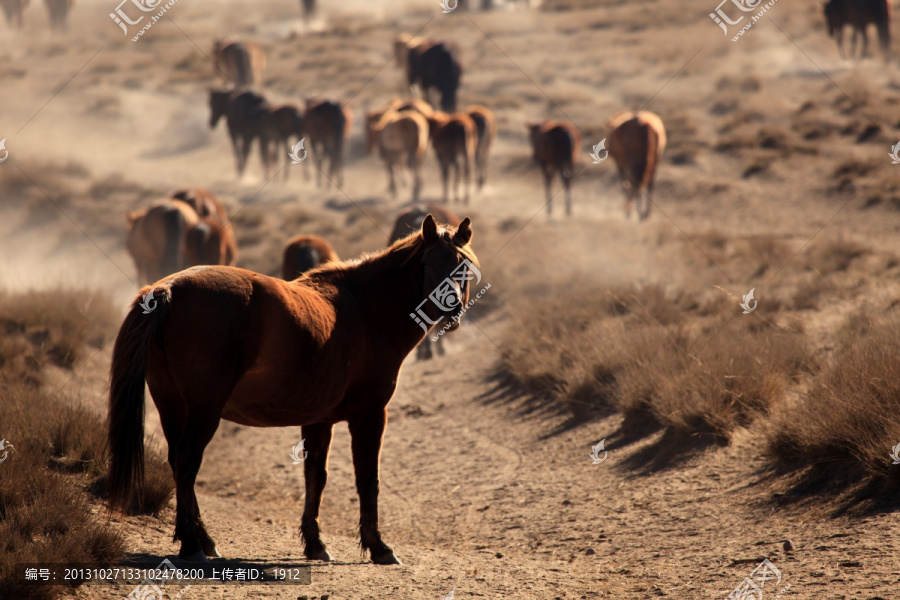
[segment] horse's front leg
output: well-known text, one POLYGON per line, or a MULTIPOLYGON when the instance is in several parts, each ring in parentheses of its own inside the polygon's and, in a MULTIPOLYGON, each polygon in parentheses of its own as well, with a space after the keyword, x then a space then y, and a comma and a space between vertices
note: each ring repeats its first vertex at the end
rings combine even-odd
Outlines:
POLYGON ((333 561, 332 557, 321 540, 318 522, 318 516, 322 497, 327 478, 327 460, 332 438, 333 425, 329 424, 304 425, 301 429, 303 438, 306 442, 304 446, 308 454, 304 462, 304 472, 306 493, 304 509, 301 521, 300 532, 305 544, 305 556, 311 560, 333 561))
POLYGON ((401 564, 390 547, 385 544, 381 538, 378 525, 379 464, 383 435, 387 421, 387 407, 355 416, 348 422, 351 435, 352 454, 355 471, 357 489, 360 500, 360 524, 361 548, 370 552, 372 561, 378 565, 401 564))

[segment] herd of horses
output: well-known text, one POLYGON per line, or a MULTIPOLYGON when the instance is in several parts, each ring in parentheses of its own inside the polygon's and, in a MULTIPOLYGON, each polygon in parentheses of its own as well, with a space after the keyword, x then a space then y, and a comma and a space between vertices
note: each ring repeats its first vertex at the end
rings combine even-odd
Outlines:
MULTIPOLYGON (((185 188, 139 212, 128 213, 127 247, 144 286, 133 301, 116 338, 111 367, 108 427, 110 507, 124 509, 143 482, 145 384, 149 388, 168 444, 168 458, 176 483, 175 541, 181 542, 179 557, 195 562, 220 555, 202 520, 194 488, 204 451, 223 419, 252 427, 300 426, 308 455, 304 461, 305 501, 300 528, 307 559, 333 560, 321 539, 318 521, 334 424, 348 421, 360 509, 361 546, 376 564, 400 564, 381 536, 378 523, 379 463, 389 401, 394 392, 403 361, 416 347, 418 358, 432 358, 433 349, 412 311, 423 310, 431 322, 456 330, 469 300, 471 281, 480 276, 470 219, 460 219, 449 210, 449 172, 455 170, 454 199, 468 204, 472 170, 480 188, 486 181, 491 150, 497 137, 497 118, 483 105, 457 110, 457 95, 463 71, 458 50, 452 43, 403 36, 394 41, 393 50, 411 88, 420 88, 423 98, 393 99, 364 115, 366 147, 385 161, 391 193, 397 193, 396 170, 405 166, 413 173, 413 200, 421 197, 421 164, 429 145, 435 150, 443 180, 443 205, 417 205, 398 213, 386 248, 343 263, 327 240, 307 232, 290 239, 283 251, 280 279, 234 267, 238 251, 234 229, 221 203, 205 188, 185 188), (152 291, 156 304, 148 311, 142 302, 152 291), (465 178, 465 192, 459 193, 460 178, 465 178)), ((271 105, 261 92, 266 53, 252 42, 231 39, 215 42, 215 68, 232 85, 210 91, 211 128, 225 118, 240 175, 244 170, 253 142, 257 140, 267 177, 294 140, 308 139, 320 176, 342 186, 344 153, 354 116, 336 100, 311 99, 302 107, 292 104, 271 105)), ((626 194, 625 215, 635 206, 640 220, 648 216, 656 171, 667 143, 663 119, 649 111, 623 112, 608 120, 608 151, 619 171, 626 194)), ((562 120, 527 124, 533 158, 544 174, 548 212, 552 211, 554 177, 562 179, 567 214, 572 214, 571 189, 583 143, 577 126, 562 120)), ((830 0, 825 8, 833 36, 847 23, 858 33, 880 15, 847 0, 830 0)), ((438 341, 433 352, 444 353, 438 341)))

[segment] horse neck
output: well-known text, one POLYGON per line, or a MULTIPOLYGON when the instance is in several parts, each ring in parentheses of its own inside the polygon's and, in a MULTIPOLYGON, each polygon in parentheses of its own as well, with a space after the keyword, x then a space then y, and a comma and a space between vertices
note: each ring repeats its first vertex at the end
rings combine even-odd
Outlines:
POLYGON ((417 250, 412 250, 414 256, 406 261, 411 252, 403 250, 386 253, 364 261, 345 270, 337 286, 348 291, 363 310, 364 315, 372 324, 379 323, 382 329, 381 334, 393 340, 405 357, 420 341, 426 334, 410 316, 426 295, 423 289, 424 282, 417 250))

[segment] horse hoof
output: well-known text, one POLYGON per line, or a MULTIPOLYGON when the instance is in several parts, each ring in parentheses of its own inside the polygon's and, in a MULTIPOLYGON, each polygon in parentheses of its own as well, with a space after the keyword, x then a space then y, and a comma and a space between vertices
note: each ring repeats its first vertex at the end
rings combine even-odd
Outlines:
POLYGON ((319 560, 327 562, 332 562, 334 559, 326 549, 322 548, 321 550, 313 552, 307 552, 306 557, 310 560, 319 560))
POLYGON ((372 554, 372 559, 373 563, 381 565, 402 565, 402 562, 394 555, 392 551, 387 551, 389 552, 383 554, 377 555, 372 554))
POLYGON ((198 552, 188 555, 179 552, 179 558, 191 562, 208 563, 209 561, 205 554, 201 551, 196 551, 198 552))

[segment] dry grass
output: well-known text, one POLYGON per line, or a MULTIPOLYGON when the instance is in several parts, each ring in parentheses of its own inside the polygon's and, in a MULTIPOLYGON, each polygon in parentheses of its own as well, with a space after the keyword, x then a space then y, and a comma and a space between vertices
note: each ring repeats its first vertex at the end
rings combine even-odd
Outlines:
MULTIPOLYGON (((32 292, 16 295, 0 294, 0 378, 2 394, 0 405, 0 436, 15 446, 6 461, 0 465, 0 598, 43 599, 57 598, 65 591, 60 587, 18 587, 13 580, 15 562, 48 562, 110 563, 123 555, 124 545, 121 535, 93 515, 98 510, 89 492, 102 487, 102 475, 105 471, 105 430, 102 417, 57 394, 51 395, 42 388, 43 370, 49 364, 72 369, 84 355, 86 345, 102 346, 118 325, 116 311, 107 297, 82 291, 59 290, 52 292, 32 292)), ((151 452, 147 460, 148 482, 144 495, 136 504, 146 512, 157 512, 170 501, 173 487, 168 469, 157 453, 151 452)))
MULTIPOLYGON (((900 440, 900 360, 896 350, 900 345, 900 318, 895 314, 876 319, 864 313, 855 313, 847 318, 835 337, 839 345, 829 365, 808 392, 794 405, 785 407, 774 414, 767 436, 769 452, 777 464, 807 469, 806 477, 802 480, 801 488, 812 479, 839 478, 848 483, 865 482, 865 488, 852 490, 865 496, 895 497, 900 484, 900 473, 887 455, 900 440)), ((846 487, 838 493, 852 491, 846 487)))
POLYGON ((709 433, 726 440, 734 428, 748 424, 756 414, 768 412, 791 382, 809 367, 803 334, 775 328, 756 317, 742 317, 738 322, 725 316, 726 304, 700 302, 689 294, 667 293, 657 285, 622 289, 584 288, 569 291, 565 296, 540 301, 518 312, 525 322, 514 323, 502 345, 506 350, 501 361, 505 374, 534 395, 556 399, 578 414, 590 409, 616 410, 641 421, 649 417, 661 425, 683 433, 709 433))

